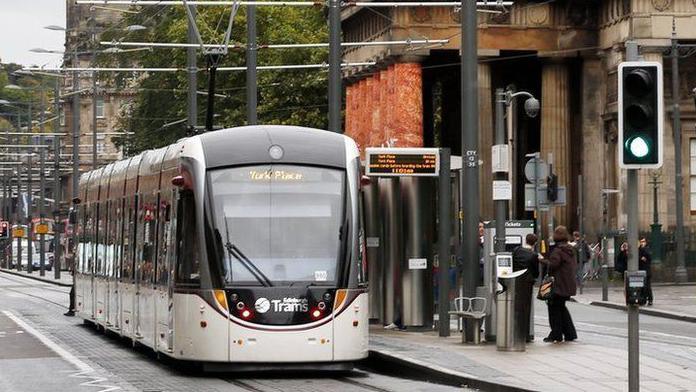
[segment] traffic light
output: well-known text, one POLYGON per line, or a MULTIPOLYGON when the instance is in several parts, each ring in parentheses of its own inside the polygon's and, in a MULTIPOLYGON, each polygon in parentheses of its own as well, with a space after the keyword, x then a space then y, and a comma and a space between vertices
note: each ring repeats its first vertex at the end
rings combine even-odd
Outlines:
POLYGON ((1 221, 0 224, 0 238, 9 238, 10 230, 10 226, 8 221, 1 221))
POLYGON ((551 174, 548 176, 547 183, 547 197, 548 201, 553 202, 557 200, 558 198, 558 178, 556 174, 551 174))
POLYGON ((662 167, 663 157, 663 76, 661 63, 655 62, 637 61, 639 62, 624 62, 619 65, 618 80, 618 93, 619 167, 628 169, 657 168, 662 167))

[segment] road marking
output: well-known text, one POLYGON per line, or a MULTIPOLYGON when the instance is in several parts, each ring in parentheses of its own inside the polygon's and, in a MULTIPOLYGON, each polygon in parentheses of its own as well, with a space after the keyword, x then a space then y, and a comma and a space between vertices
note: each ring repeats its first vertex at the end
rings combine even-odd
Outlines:
POLYGON ((23 329, 35 337, 65 360, 70 363, 82 372, 92 372, 94 371, 92 367, 69 352, 32 327, 17 316, 8 311, 3 311, 4 316, 5 315, 23 329))

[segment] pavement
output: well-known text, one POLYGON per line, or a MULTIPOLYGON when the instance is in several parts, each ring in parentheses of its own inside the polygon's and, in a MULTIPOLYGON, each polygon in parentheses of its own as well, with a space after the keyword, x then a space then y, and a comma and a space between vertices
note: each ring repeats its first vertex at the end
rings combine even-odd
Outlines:
MULTIPOLYGON (((453 327, 451 337, 439 338, 436 331, 403 331, 385 330, 380 326, 372 326, 370 337, 370 347, 374 356, 386 361, 391 361, 425 375, 439 374, 441 383, 457 380, 458 384, 489 391, 584 391, 595 392, 628 390, 628 364, 626 316, 622 310, 601 308, 581 303, 572 303, 568 305, 580 337, 575 342, 558 344, 544 343, 542 339, 549 331, 544 303, 538 302, 535 306, 538 310, 535 316, 535 341, 526 345, 526 352, 498 352, 494 342, 479 345, 462 344, 459 332, 453 327)), ((640 359, 640 382, 642 391, 696 391, 696 329, 692 323, 648 315, 640 317, 641 352, 640 359)))
POLYGON ((60 278, 56 280, 54 277, 54 271, 45 271, 45 276, 40 276, 40 271, 34 271, 30 274, 25 271, 26 270, 20 271, 13 269, 0 268, 0 272, 23 277, 57 285, 59 286, 68 287, 72 286, 73 282, 73 278, 69 271, 61 271, 60 278))
MULTIPOLYGON (((696 323, 696 284, 692 283, 688 284, 653 284, 653 292, 654 300, 652 306, 645 306, 640 309, 640 313, 648 315, 669 318, 692 322, 696 323)), ((622 310, 626 309, 623 286, 617 285, 611 285, 609 288, 607 301, 602 301, 602 288, 595 285, 583 288, 583 293, 575 296, 574 299, 578 302, 586 304, 622 310)))
MULTIPOLYGON (((583 294, 576 297, 577 302, 567 304, 579 334, 577 342, 553 344, 541 342, 549 331, 545 305, 541 302, 535 303, 535 341, 526 345, 526 352, 498 352, 494 342, 479 345, 463 344, 454 322, 451 337, 439 338, 435 330, 401 331, 385 330, 380 326, 372 326, 370 337, 371 362, 407 374, 414 380, 398 385, 398 390, 414 390, 419 381, 430 381, 489 391, 628 391, 628 365, 626 317, 625 311, 621 309, 622 287, 611 287, 607 302, 615 306, 601 305, 601 287, 585 287, 583 294)), ((640 315, 640 382, 642 391, 696 391, 696 328, 689 318, 678 319, 669 315, 678 314, 696 318, 696 285, 654 285, 654 315, 640 315)), ((119 371, 125 362, 110 362, 98 362, 96 369, 104 369, 110 374, 109 385, 119 385, 125 390, 144 390, 145 385, 140 385, 119 371)), ((156 385, 163 390, 178 390, 185 384, 190 387, 190 380, 169 374, 165 379, 177 378, 177 389, 172 385, 156 385)), ((118 355, 130 357, 126 362, 140 369, 143 361, 134 361, 134 354, 127 349, 118 355)), ((54 328, 67 322, 59 317, 46 323, 54 328)), ((103 353, 80 352, 90 358, 103 358, 103 353)), ((61 342, 76 334, 53 334, 61 342)), ((39 353, 47 361, 52 361, 50 353, 39 353)), ((72 347, 93 347, 69 341, 72 347)), ((216 387, 209 390, 218 390, 219 382, 211 379, 216 387)), ((394 379, 388 382, 392 390, 396 385, 394 379)), ((31 315, 32 310, 27 309, 23 316, 31 315)), ((65 284, 53 281, 52 276, 46 282, 65 284)), ((157 366, 159 372, 170 372, 157 366)), ((10 322, 0 318, 0 324, 10 322)), ((37 279, 39 274, 33 274, 32 278, 37 279)), ((286 387, 287 379, 281 383, 286 387)))

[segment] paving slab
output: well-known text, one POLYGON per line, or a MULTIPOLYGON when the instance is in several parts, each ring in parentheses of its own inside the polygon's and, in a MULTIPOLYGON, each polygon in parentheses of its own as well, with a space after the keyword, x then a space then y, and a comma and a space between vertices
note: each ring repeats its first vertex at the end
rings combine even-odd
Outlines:
MULTIPOLYGON (((454 329, 452 337, 438 338, 436 331, 417 332, 385 330, 380 327, 373 327, 370 332, 370 347, 372 351, 394 359, 417 364, 423 369, 438 370, 477 382, 482 390, 519 391, 525 390, 542 391, 585 391, 592 392, 628 390, 628 356, 625 344, 625 337, 583 333, 577 342, 556 344, 543 343, 540 338, 527 345, 525 352, 505 352, 497 351, 495 344, 485 343, 481 345, 462 344, 460 335, 454 329)), ((692 364, 696 348, 685 353, 683 365, 669 356, 662 357, 652 346, 658 347, 661 343, 646 342, 641 344, 641 385, 645 386, 644 390, 666 391, 671 390, 696 390, 696 367, 692 364)), ((543 324, 544 318, 538 316, 535 333, 537 337, 545 336, 550 330, 543 324)), ((681 354, 670 348, 674 356, 681 354)))

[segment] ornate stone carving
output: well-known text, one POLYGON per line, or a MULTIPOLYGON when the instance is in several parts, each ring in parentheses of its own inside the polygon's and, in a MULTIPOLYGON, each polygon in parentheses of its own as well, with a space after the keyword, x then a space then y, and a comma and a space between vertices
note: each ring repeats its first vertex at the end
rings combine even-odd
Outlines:
POLYGON ((651 0, 651 2, 654 8, 658 11, 665 11, 672 7, 673 1, 674 0, 651 0))
POLYGON ((549 16, 549 6, 544 4, 545 5, 536 5, 528 7, 527 16, 528 21, 532 24, 539 25, 545 24, 548 20, 549 16))
POLYGON ((424 23, 429 21, 432 19, 430 7, 409 7, 410 13, 410 19, 418 23, 424 23))

